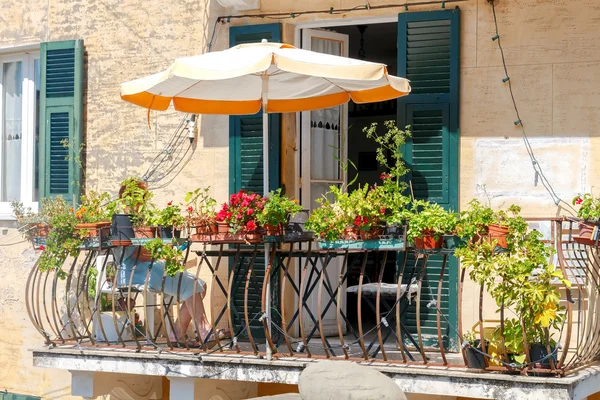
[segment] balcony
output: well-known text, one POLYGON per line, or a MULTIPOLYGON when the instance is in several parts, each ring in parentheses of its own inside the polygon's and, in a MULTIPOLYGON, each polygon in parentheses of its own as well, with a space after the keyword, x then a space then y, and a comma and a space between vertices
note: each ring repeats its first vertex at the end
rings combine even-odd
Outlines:
MULTIPOLYGON (((595 392, 600 374, 595 362, 600 354, 599 288, 600 260, 596 245, 577 243, 577 221, 561 219, 529 219, 530 227, 543 231, 546 245, 556 248, 555 263, 572 287, 558 287, 567 314, 554 350, 544 359, 532 359, 528 351, 524 363, 515 362, 502 349, 494 358, 486 357, 481 369, 467 368, 467 347, 461 337, 474 324, 483 349, 489 349, 489 325, 503 326, 511 311, 497 305, 451 261, 453 250, 419 251, 405 247, 405 240, 320 244, 310 241, 276 241, 268 243, 243 240, 195 242, 180 241, 186 249, 184 263, 194 277, 193 294, 205 282, 201 297, 207 321, 199 321, 194 308, 188 329, 183 325, 181 312, 185 287, 181 273, 174 293, 165 288, 170 284, 165 272, 160 289, 151 284, 152 268, 159 261, 147 258, 142 250, 147 238, 115 243, 102 241, 82 249, 77 256, 66 261, 61 270, 43 271, 34 266, 27 279, 27 312, 47 347, 34 349, 34 365, 76 371, 112 372, 173 377, 187 377, 296 384, 304 365, 326 359, 367 364, 393 377, 406 392, 484 398, 549 398, 583 398, 595 392), (135 261, 125 277, 122 268, 125 248, 131 249, 135 261), (133 278, 138 267, 146 274, 142 285, 133 278), (202 334, 202 324, 209 324, 208 334, 202 334), (454 294, 459 303, 450 304, 454 294)), ((523 348, 530 348, 524 336, 523 348)))

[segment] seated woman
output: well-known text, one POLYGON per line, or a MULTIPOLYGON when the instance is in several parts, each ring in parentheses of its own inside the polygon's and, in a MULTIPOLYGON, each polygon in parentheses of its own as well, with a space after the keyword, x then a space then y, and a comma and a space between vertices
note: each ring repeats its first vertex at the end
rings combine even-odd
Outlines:
MULTIPOLYGON (((164 276, 164 264, 158 260, 152 261, 148 256, 147 250, 139 246, 130 246, 115 248, 115 261, 121 263, 116 278, 116 286, 121 287, 128 287, 131 281, 132 286, 143 286, 147 284, 148 290, 154 292, 161 292, 173 297, 175 301, 179 300, 182 304, 178 314, 179 318, 173 324, 172 329, 169 329, 169 340, 174 343, 184 344, 183 339, 191 321, 194 320, 199 336, 209 347, 213 347, 216 342, 214 334, 211 334, 211 326, 207 319, 203 303, 203 299, 206 293, 206 283, 189 272, 178 272, 174 277, 164 276), (163 275, 165 281, 163 286, 163 275)), ((229 330, 218 330, 219 339, 230 337, 229 330)), ((198 347, 203 344, 191 339, 186 345, 194 347, 198 347)), ((146 183, 140 180, 137 184, 140 189, 148 191, 146 183)), ((119 192, 119 198, 123 197, 127 187, 123 185, 119 192)))

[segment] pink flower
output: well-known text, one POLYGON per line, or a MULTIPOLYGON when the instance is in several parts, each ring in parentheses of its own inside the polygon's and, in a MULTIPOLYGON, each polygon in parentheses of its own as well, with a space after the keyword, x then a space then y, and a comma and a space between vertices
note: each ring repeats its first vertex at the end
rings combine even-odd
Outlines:
POLYGON ((583 200, 580 196, 576 201, 575 204, 579 205, 580 204, 584 201, 583 200))
POLYGON ((227 217, 227 212, 224 210, 220 210, 216 217, 216 219, 219 223, 220 222, 224 221, 227 217))
POLYGON ((249 231, 253 231, 256 230, 256 225, 254 221, 253 220, 249 220, 246 225, 246 229, 249 231))
POLYGON ((44 251, 45 250, 45 246, 44 245, 40 245, 39 248, 39 250, 44 251))
POLYGON ((255 211, 251 208, 249 208, 248 210, 247 208, 246 214, 249 216, 253 214, 254 212, 255 211))
POLYGON ((172 206, 173 202, 174 201, 171 201, 167 203, 168 206, 172 206))
POLYGON ((241 204, 241 207, 248 207, 250 204, 250 202, 246 199, 244 199, 241 204))
POLYGON ((236 216, 236 217, 238 220, 242 219, 242 214, 239 214, 239 212, 236 216))

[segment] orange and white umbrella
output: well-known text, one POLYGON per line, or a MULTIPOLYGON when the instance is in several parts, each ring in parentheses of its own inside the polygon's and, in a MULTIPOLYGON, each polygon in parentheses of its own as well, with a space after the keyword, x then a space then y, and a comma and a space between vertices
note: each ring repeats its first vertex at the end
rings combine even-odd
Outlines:
MULTIPOLYGON (((366 103, 384 101, 407 95, 411 89, 408 80, 389 75, 384 64, 370 62, 325 54, 299 49, 289 45, 277 43, 268 43, 264 39, 262 43, 240 45, 227 50, 178 59, 165 71, 146 77, 121 84, 121 99, 151 110, 165 110, 172 104, 176 110, 189 113, 238 115, 255 114, 263 108, 264 154, 268 153, 267 113, 294 112, 321 109, 340 105, 352 100, 357 103, 366 103)), ((264 157, 264 191, 268 192, 268 157, 264 157)))

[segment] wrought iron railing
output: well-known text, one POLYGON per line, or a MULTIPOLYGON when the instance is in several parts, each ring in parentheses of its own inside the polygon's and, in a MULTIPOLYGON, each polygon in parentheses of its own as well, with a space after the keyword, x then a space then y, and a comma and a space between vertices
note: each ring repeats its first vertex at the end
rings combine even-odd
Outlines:
MULTIPOLYGON (((311 241, 265 242, 227 241, 193 242, 180 238, 180 245, 185 248, 183 265, 196 258, 187 275, 180 274, 171 281, 164 272, 159 287, 152 283, 152 271, 161 262, 148 257, 142 249, 147 240, 133 239, 125 243, 99 242, 96 247, 82 248, 77 257, 67 260, 61 270, 41 271, 37 264, 27 278, 26 307, 33 324, 48 345, 72 345, 107 348, 130 348, 134 350, 181 351, 216 354, 243 353, 265 356, 269 358, 306 357, 348 360, 378 360, 394 363, 466 368, 466 347, 462 347, 465 271, 448 271, 453 250, 421 251, 405 248, 405 240, 354 241, 319 244, 311 241), (440 305, 448 294, 448 274, 455 274, 458 318, 454 322, 440 305), (192 303, 190 327, 183 326, 181 311, 185 299, 181 297, 190 281, 193 293, 203 293, 192 303), (437 330, 437 343, 433 346, 426 341, 422 318, 434 312, 433 328, 437 330), (431 256, 439 257, 436 266, 437 282, 427 272, 431 256), (208 333, 203 334, 197 306, 206 310, 208 333), (134 261, 126 267, 124 248, 131 252, 134 261), (453 335, 459 344, 447 339, 453 335)), ((550 356, 550 366, 528 359, 526 365, 515 365, 503 351, 498 361, 486 357, 484 369, 560 374, 595 361, 600 353, 600 271, 600 257, 596 247, 576 243, 576 220, 550 219, 531 219, 530 223, 547 226, 546 243, 557 250, 556 265, 572 284, 571 288, 561 288, 561 302, 566 306, 566 321, 559 334, 559 344, 550 356)), ((479 288, 479 315, 473 318, 482 326, 485 322, 483 308, 496 305, 487 303, 484 288, 479 288)), ((482 349, 488 350, 485 329, 479 330, 482 349)), ((502 319, 505 313, 501 308, 499 315, 502 319)))

